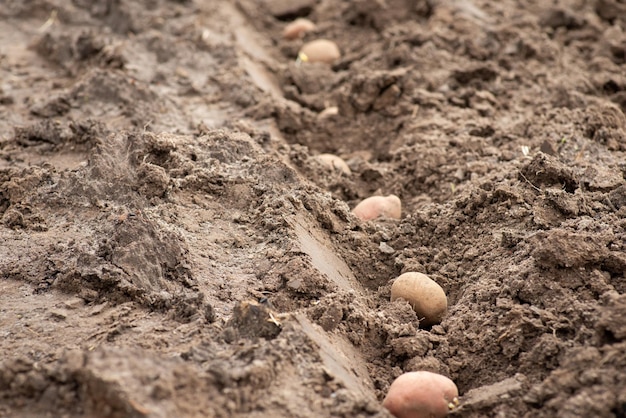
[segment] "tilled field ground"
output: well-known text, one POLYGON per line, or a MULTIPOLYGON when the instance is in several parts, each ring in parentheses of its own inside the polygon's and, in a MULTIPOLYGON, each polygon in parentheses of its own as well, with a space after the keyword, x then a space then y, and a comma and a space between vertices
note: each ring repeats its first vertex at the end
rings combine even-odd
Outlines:
POLYGON ((405 371, 430 370, 451 377, 459 387, 461 402, 453 417, 626 417, 626 377, 626 4, 621 0, 490 1, 484 0, 188 0, 3 0, 0 9, 0 417, 388 417, 381 403, 391 382, 405 371), (426 329, 406 302, 389 302, 391 280, 407 270, 426 273, 446 290, 450 310, 441 324, 426 329), (367 196, 392 193, 403 200, 402 220, 359 221, 349 210, 367 196), (295 61, 301 44, 321 37, 337 42, 343 55, 332 66, 295 61), (302 39, 284 41, 281 30, 296 17, 307 17, 318 25, 302 39), (316 156, 333 152, 349 162, 350 173, 327 169, 316 156))

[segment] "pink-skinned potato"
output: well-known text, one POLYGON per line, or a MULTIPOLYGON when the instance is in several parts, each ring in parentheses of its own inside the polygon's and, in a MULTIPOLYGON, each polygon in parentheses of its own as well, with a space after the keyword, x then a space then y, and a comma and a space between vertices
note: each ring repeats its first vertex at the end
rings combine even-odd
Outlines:
POLYGON ((357 217, 364 221, 371 220, 383 216, 388 218, 397 219, 401 219, 401 200, 396 196, 392 194, 387 196, 374 196, 367 198, 362 201, 353 209, 352 213, 357 217))
POLYGON ((298 18, 286 26, 283 31, 283 37, 290 40, 300 38, 307 32, 314 30, 316 26, 313 22, 307 19, 303 18, 298 18))
POLYGON ((383 402, 383 406, 396 418, 443 418, 458 405, 458 390, 454 382, 445 376, 435 373, 424 371, 404 373, 393 382, 383 402))

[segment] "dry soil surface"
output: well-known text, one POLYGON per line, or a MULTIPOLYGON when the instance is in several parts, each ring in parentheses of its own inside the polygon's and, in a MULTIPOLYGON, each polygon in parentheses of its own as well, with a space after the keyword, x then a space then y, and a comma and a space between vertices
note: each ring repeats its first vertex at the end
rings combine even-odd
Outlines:
POLYGON ((0 12, 0 417, 389 417, 380 403, 394 378, 407 371, 430 370, 451 377, 459 387, 461 403, 454 417, 626 417, 626 4, 621 0, 490 1, 484 0, 2 0, 0 12), (389 302, 392 279, 409 270, 429 274, 448 294, 449 312, 441 324, 426 329, 406 302, 389 302), (402 219, 357 220, 349 210, 368 195, 396 193, 403 202, 402 219), (343 55, 332 65, 295 61, 302 42, 320 38, 335 40, 343 55), (282 29, 296 17, 307 17, 318 25, 302 39, 282 40, 282 29), (316 157, 331 152, 347 160, 352 173, 326 169, 316 157))

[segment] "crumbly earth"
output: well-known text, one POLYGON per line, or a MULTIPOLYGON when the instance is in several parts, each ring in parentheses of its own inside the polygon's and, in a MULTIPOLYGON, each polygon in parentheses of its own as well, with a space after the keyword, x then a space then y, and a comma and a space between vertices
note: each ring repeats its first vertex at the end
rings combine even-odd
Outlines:
POLYGON ((404 371, 429 370, 453 378, 462 396, 455 417, 626 417, 626 4, 621 0, 490 1, 479 0, 3 0, 0 7, 0 417, 390 417, 380 404, 392 381, 404 371), (392 279, 409 270, 426 273, 446 290, 450 310, 441 324, 425 329, 405 301, 389 302, 392 279), (364 197, 394 193, 403 200, 402 220, 359 221, 349 211, 364 197), (301 44, 319 38, 335 40, 343 56, 331 66, 295 61, 301 44), (318 25, 302 39, 282 40, 283 27, 300 16, 318 25), (351 173, 326 168, 315 156, 333 152, 348 161, 351 173))

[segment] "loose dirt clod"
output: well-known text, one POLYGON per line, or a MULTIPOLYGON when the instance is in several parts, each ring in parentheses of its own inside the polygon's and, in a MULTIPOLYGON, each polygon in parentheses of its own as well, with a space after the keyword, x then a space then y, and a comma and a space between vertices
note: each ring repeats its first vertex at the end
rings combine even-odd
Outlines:
POLYGON ((267 339, 275 338, 282 331, 282 326, 276 317, 278 315, 267 306, 254 301, 243 301, 236 305, 233 311, 233 315, 227 324, 234 328, 241 337, 259 337, 267 339))

